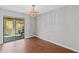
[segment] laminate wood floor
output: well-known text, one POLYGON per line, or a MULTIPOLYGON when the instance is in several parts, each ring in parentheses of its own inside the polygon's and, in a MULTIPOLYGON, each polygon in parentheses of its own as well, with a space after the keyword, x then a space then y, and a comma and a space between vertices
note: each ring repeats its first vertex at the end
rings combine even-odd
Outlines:
POLYGON ((1 45, 0 46, 0 52, 3 53, 75 53, 75 52, 66 48, 60 46, 53 43, 48 42, 44 40, 40 39, 36 37, 32 37, 30 38, 23 40, 25 39, 18 40, 11 42, 5 43, 1 45))

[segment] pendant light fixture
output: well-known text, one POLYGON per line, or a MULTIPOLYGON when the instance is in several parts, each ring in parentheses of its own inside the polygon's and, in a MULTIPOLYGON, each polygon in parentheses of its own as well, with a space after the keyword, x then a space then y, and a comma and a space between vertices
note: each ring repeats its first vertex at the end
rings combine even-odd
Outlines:
POLYGON ((34 16, 33 17, 38 15, 38 13, 35 9, 35 5, 32 5, 32 10, 30 12, 30 16, 34 16))

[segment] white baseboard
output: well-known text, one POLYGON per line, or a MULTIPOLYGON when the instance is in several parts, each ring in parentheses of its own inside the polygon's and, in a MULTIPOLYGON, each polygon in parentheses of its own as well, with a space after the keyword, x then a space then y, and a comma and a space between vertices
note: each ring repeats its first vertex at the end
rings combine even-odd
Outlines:
POLYGON ((69 47, 59 43, 50 41, 51 40, 47 40, 44 38, 39 36, 35 36, 41 39, 45 40, 49 42, 54 43, 58 45, 69 49, 76 52, 79 52, 79 51, 69 47))
POLYGON ((36 37, 36 35, 31 35, 29 36, 25 36, 25 40, 27 38, 33 37, 36 37))

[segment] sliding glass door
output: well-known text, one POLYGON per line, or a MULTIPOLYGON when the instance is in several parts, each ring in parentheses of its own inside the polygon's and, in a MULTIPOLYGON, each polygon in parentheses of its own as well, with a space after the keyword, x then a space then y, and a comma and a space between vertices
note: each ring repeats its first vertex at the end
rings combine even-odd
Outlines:
POLYGON ((7 17, 4 17, 3 20, 3 41, 6 42, 17 40, 25 38, 24 37, 24 19, 20 18, 7 17))
POLYGON ((15 24, 16 22, 15 29, 15 36, 16 40, 21 39, 25 38, 24 37, 24 20, 22 19, 16 19, 15 24))

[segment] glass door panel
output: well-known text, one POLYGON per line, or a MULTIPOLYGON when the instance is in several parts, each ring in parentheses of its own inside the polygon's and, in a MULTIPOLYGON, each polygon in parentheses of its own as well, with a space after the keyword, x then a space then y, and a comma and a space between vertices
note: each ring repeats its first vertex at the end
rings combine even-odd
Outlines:
POLYGON ((20 18, 16 19, 16 27, 15 36, 16 40, 21 39, 25 38, 24 37, 24 19, 18 19, 20 18))
POLYGON ((4 18, 4 25, 3 32, 4 30, 3 34, 4 42, 7 42, 15 40, 15 30, 14 19, 12 18, 4 18))
POLYGON ((17 40, 25 38, 24 37, 24 19, 22 18, 18 18, 14 17, 16 18, 12 17, 4 17, 3 24, 4 24, 3 27, 3 32, 4 30, 3 35, 3 41, 6 42, 17 40))

